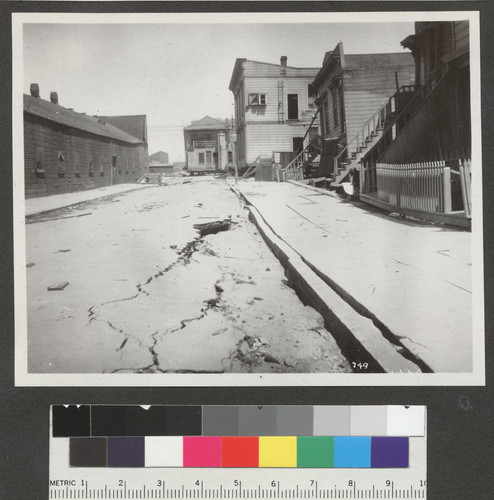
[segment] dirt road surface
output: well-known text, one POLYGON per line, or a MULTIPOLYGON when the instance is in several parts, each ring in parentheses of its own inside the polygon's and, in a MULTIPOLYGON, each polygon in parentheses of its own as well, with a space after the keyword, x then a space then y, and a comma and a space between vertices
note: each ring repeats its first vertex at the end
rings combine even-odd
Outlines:
POLYGON ((26 239, 28 346, 28 368, 31 373, 209 373, 350 372, 350 367, 316 311, 301 303, 285 278, 284 271, 250 221, 242 203, 223 180, 177 180, 168 185, 128 192, 29 217, 26 226, 26 239), (224 220, 221 231, 201 236, 201 225, 224 220))

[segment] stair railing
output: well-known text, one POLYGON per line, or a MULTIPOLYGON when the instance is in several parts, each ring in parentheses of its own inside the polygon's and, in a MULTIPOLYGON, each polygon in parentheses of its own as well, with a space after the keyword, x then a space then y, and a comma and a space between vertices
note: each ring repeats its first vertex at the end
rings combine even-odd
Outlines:
MULTIPOLYGON (((373 133, 380 129, 384 129, 389 119, 396 112, 396 95, 400 93, 411 93, 415 91, 415 85, 407 85, 402 87, 382 105, 377 109, 371 117, 367 120, 359 131, 338 154, 334 159, 334 172, 335 180, 338 175, 343 160, 348 154, 349 150, 354 150, 356 156, 360 151, 360 149, 366 145, 366 141, 370 141, 373 133)), ((416 94, 406 106, 416 99, 416 94)))
POLYGON ((311 140, 308 145, 287 164, 284 170, 288 170, 293 168, 295 165, 297 168, 301 168, 311 155, 316 155, 322 152, 324 141, 323 137, 318 135, 311 140))

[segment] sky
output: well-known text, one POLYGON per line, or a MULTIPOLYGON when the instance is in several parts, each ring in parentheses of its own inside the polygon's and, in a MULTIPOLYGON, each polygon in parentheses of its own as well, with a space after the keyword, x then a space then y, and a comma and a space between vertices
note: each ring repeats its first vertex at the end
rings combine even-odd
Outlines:
POLYGON ((414 32, 413 18, 408 22, 315 23, 311 22, 283 23, 278 19, 276 23, 166 23, 148 24, 126 23, 113 24, 89 23, 27 23, 23 25, 23 92, 29 94, 30 83, 38 83, 40 87, 40 98, 48 100, 51 91, 57 91, 60 105, 93 115, 124 115, 147 114, 149 154, 160 150, 169 153, 170 162, 184 161, 183 127, 207 115, 219 118, 230 118, 233 114, 233 97, 228 88, 236 58, 244 58, 278 64, 282 55, 288 56, 288 66, 320 68, 326 51, 332 50, 341 40, 346 54, 393 52, 404 51, 399 42, 414 32))

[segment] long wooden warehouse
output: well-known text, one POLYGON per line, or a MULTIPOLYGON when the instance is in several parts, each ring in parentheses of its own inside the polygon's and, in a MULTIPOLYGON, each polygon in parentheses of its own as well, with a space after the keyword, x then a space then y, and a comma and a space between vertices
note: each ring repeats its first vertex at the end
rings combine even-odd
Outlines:
MULTIPOLYGON (((26 198, 83 190, 121 183, 135 182, 148 171, 147 143, 141 137, 136 137, 100 118, 88 116, 60 106, 56 94, 52 93, 50 102, 38 97, 39 93, 35 91, 32 95, 24 95, 24 158, 25 192, 26 198)), ((142 122, 142 115, 138 116, 142 122)))

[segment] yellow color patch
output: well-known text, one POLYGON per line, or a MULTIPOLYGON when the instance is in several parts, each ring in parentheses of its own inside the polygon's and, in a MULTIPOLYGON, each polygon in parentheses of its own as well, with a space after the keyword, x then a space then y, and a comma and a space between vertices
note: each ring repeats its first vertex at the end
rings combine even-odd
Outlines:
POLYGON ((272 436, 274 437, 259 436, 259 467, 297 467, 297 436, 272 436))

